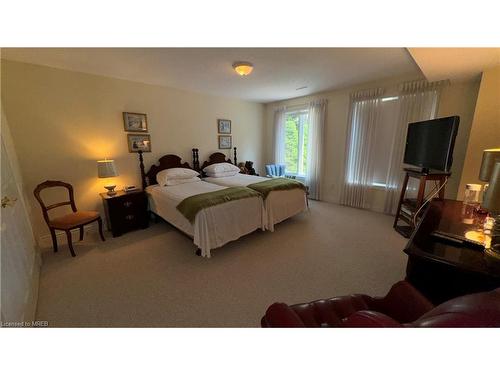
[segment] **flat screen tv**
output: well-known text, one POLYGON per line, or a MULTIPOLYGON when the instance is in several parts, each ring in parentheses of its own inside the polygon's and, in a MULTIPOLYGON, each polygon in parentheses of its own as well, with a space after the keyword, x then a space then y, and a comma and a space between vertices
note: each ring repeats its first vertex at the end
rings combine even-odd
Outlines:
POLYGON ((449 117, 441 118, 431 120, 409 123, 408 127, 404 157, 404 163, 414 166, 421 167, 423 171, 435 170, 449 172, 451 168, 453 158, 452 158, 455 140, 457 133, 460 119, 458 115, 449 117))

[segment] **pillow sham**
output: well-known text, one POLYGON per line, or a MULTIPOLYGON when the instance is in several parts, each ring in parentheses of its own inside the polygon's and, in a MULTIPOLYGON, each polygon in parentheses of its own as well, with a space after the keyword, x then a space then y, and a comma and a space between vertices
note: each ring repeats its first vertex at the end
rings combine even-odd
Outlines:
POLYGON ((226 172, 235 171, 239 172, 240 171, 238 167, 232 164, 228 163, 215 163, 204 168, 203 171, 208 174, 209 173, 215 173, 226 172))
POLYGON ((166 186, 170 186, 177 185, 181 184, 195 182, 200 181, 202 180, 198 177, 193 177, 191 178, 172 179, 167 179, 166 186))
POLYGON ((157 173, 156 178, 157 182, 162 186, 166 185, 169 179, 188 179, 199 176, 199 173, 191 169, 185 168, 171 168, 167 169, 161 171, 157 173))
POLYGON ((206 172, 207 176, 212 177, 218 178, 221 177, 230 177, 238 174, 239 172, 239 168, 238 171, 233 170, 233 171, 222 172, 218 172, 214 173, 206 172))

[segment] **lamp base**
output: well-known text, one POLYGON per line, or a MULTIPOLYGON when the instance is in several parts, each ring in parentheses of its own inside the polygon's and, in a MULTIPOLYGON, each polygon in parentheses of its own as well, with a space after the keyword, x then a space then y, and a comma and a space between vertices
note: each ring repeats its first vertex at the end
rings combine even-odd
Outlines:
POLYGON ((493 226, 491 229, 491 242, 490 246, 486 251, 487 254, 495 257, 496 258, 500 259, 500 215, 496 215, 493 217, 494 221, 493 226))
POLYGON ((117 185, 105 185, 107 186, 103 186, 108 190, 107 195, 112 196, 116 195, 116 192, 114 190, 116 186, 117 185))

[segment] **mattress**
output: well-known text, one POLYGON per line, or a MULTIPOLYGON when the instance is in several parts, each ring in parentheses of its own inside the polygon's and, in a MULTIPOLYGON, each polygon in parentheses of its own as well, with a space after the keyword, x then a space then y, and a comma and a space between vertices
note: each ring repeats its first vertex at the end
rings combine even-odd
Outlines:
MULTIPOLYGON (((307 209, 307 197, 305 193, 302 189, 293 189, 291 190, 272 191, 268 196, 264 203, 266 219, 266 229, 274 232, 274 225, 287 219, 307 209)), ((242 174, 238 174, 228 177, 205 177, 204 181, 226 187, 245 186, 270 179, 264 177, 242 174)))

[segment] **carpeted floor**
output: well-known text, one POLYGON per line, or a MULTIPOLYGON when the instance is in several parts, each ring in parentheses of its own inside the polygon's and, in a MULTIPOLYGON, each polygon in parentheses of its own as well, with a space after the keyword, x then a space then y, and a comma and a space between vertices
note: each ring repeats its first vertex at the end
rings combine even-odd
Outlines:
POLYGON ((255 232, 212 252, 212 259, 197 257, 191 240, 166 223, 153 224, 149 229, 129 233, 114 239, 108 232, 106 242, 101 242, 92 234, 87 235, 85 241, 75 244, 76 258, 71 258, 64 244, 55 255, 50 248, 43 250, 43 263, 40 280, 37 319, 47 321, 53 327, 257 327, 268 305, 276 301, 295 303, 350 293, 385 294, 393 283, 404 277, 406 257, 402 251, 406 241, 392 229, 392 217, 381 214, 320 202, 311 202, 310 210, 278 225, 275 232, 255 232))

